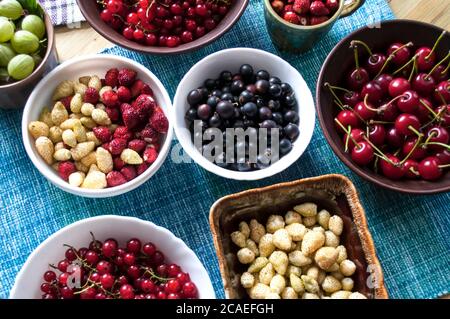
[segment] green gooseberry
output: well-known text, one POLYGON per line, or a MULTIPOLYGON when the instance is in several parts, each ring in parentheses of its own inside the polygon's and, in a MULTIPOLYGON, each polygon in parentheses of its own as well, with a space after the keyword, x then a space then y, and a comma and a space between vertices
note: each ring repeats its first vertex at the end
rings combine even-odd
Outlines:
POLYGON ((14 23, 5 18, 4 19, 0 19, 0 43, 6 42, 10 40, 13 36, 14 35, 15 27, 14 23))
POLYGON ((0 16, 2 16, 15 20, 22 16, 23 13, 23 9, 20 3, 16 0, 4 0, 0 1, 0 16))
POLYGON ((8 71, 7 72, 6 68, 0 68, 0 83, 3 82, 8 82, 10 78, 8 71))
POLYGON ((31 54, 37 51, 39 47, 39 40, 37 36, 30 32, 25 30, 21 30, 16 32, 11 40, 11 44, 13 48, 17 53, 26 54, 31 54))
POLYGON ((33 15, 28 15, 22 20, 21 25, 22 29, 30 32, 37 36, 40 40, 44 37, 46 29, 45 30, 45 25, 43 21, 39 16, 33 15))
POLYGON ((8 65, 8 72, 11 77, 16 80, 20 80, 24 79, 30 75, 31 75, 34 69, 35 65, 34 59, 29 55, 25 54, 20 54, 11 59, 11 60, 8 65))
POLYGON ((0 43, 0 67, 6 67, 11 59, 16 55, 16 54, 9 44, 0 43))

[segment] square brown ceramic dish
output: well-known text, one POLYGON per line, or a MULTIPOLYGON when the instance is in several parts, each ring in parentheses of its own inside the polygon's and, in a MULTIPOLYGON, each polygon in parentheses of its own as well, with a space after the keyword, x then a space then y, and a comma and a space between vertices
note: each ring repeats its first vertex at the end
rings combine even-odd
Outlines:
POLYGON ((244 299, 248 298, 246 291, 240 286, 239 275, 245 271, 244 266, 239 263, 236 257, 237 247, 231 242, 230 234, 237 229, 239 222, 244 221, 248 222, 253 218, 264 224, 271 214, 283 214, 296 205, 309 201, 315 202, 318 206, 340 216, 344 221, 344 231, 341 237, 341 242, 347 249, 349 258, 355 262, 357 269, 353 277, 355 284, 355 290, 364 294, 369 298, 387 298, 388 294, 384 284, 381 266, 377 257, 372 238, 367 225, 364 209, 361 205, 354 185, 349 179, 341 175, 326 175, 318 177, 309 178, 296 181, 278 184, 258 189, 253 189, 223 197, 212 206, 210 212, 210 223, 226 295, 230 299, 244 299), (376 277, 378 281, 374 288, 369 288, 366 283, 376 277), (378 275, 368 278, 371 274, 368 270, 368 265, 378 275))

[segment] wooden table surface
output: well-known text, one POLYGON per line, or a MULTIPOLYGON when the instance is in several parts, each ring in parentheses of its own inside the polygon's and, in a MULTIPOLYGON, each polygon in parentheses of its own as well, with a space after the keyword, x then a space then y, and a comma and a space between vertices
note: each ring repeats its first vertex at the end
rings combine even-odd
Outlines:
MULTIPOLYGON (((96 53, 105 48, 112 46, 112 44, 97 33, 86 23, 82 23, 80 28, 70 29, 66 27, 58 27, 56 30, 56 42, 57 50, 59 55, 60 61, 65 61, 77 56, 96 53)), ((418 20, 434 24, 450 31, 450 0, 387 0, 397 18, 418 20)), ((450 295, 443 297, 450 300, 450 295)))
MULTIPOLYGON (((97 33, 86 23, 82 23, 80 28, 76 28, 70 29, 66 27, 58 27, 56 30, 56 44, 59 56, 61 61, 65 61, 73 57, 96 53, 105 48, 112 46, 112 44, 97 33)), ((387 0, 398 18, 413 19, 431 23, 450 31, 450 0, 387 0)))

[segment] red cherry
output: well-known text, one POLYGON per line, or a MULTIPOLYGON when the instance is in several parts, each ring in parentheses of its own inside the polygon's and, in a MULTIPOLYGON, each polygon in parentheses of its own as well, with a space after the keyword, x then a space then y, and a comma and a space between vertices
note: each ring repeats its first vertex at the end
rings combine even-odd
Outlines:
MULTIPOLYGON (((358 128, 355 128, 351 130, 350 134, 351 138, 348 141, 348 146, 351 151, 355 146, 354 142, 352 141, 354 140, 357 142, 365 141, 364 140, 363 136, 364 138, 365 133, 364 131, 358 128)), ((347 140, 347 134, 345 134, 343 140, 344 146, 347 140)))
POLYGON ((173 293, 178 293, 181 289, 182 288, 180 283, 176 279, 172 279, 168 281, 165 288, 165 292, 168 294, 173 293))
POLYGON ((401 95, 406 91, 410 89, 410 83, 404 78, 395 78, 390 82, 388 90, 391 97, 396 97, 401 95))
POLYGON ((442 176, 443 172, 443 170, 439 167, 440 163, 438 159, 434 156, 432 156, 424 159, 419 163, 418 170, 421 177, 426 180, 432 181, 436 180, 442 176))
MULTIPOLYGON (((402 153, 405 157, 406 156, 410 153, 415 146, 417 142, 418 138, 416 137, 409 137, 405 142, 403 145, 402 149, 402 153)), ((417 160, 420 159, 424 158, 427 154, 427 150, 425 147, 417 146, 413 152, 411 154, 409 158, 417 160)))
POLYGON ((123 36, 127 39, 129 40, 133 40, 134 38, 134 29, 131 27, 126 27, 122 32, 123 36))
POLYGON ((447 67, 442 64, 435 68, 431 74, 436 84, 437 83, 444 81, 449 78, 447 67))
POLYGON ((375 75, 379 73, 381 70, 387 59, 385 55, 380 53, 373 53, 368 59, 368 60, 366 64, 366 68, 371 75, 375 75))
POLYGON ((395 127, 391 127, 387 132, 386 138, 388 145, 394 148, 398 148, 398 147, 402 146, 402 145, 404 141, 404 137, 397 131, 395 127))
POLYGON ((422 72, 431 70, 435 64, 436 56, 434 52, 432 52, 432 49, 428 47, 422 47, 418 49, 417 49, 415 53, 417 57, 416 61, 418 69, 422 72))
POLYGON ((361 97, 360 97, 359 93, 352 91, 347 91, 349 92, 344 92, 344 94, 342 96, 342 100, 344 104, 350 106, 350 107, 354 107, 357 103, 361 101, 361 97))
POLYGON ((435 82, 433 78, 434 77, 429 76, 425 73, 420 73, 413 79, 412 84, 412 88, 420 94, 424 96, 426 96, 430 95, 433 91, 435 87, 435 82))
POLYGON ((450 126, 450 104, 446 105, 442 105, 435 109, 435 113, 438 114, 440 114, 440 120, 442 124, 446 126, 450 126), (444 109, 446 110, 443 110, 444 109))
POLYGON ((119 292, 122 299, 133 299, 135 295, 134 292, 133 288, 132 286, 128 284, 125 284, 120 287, 119 292))
POLYGON ((389 47, 387 51, 388 55, 393 55, 393 57, 392 61, 398 66, 403 65, 410 59, 411 53, 409 48, 403 44, 401 43, 394 43, 389 47), (394 51, 398 51, 395 53, 394 55, 394 51))
POLYGON ((380 124, 374 124, 369 126, 369 140, 374 144, 378 146, 380 146, 384 144, 386 137, 386 131, 384 126, 380 124))
POLYGON ((403 92, 402 97, 400 97, 397 101, 397 106, 399 110, 405 113, 413 113, 417 110, 419 103, 419 96, 416 92, 411 90, 406 90, 408 91, 403 92))
POLYGON ((382 159, 379 162, 379 166, 381 171, 383 175, 391 179, 396 180, 400 179, 404 176, 406 172, 405 171, 404 166, 400 165, 400 160, 395 156, 390 154, 386 154, 386 156, 390 161, 394 163, 394 165, 387 161, 382 159))
MULTIPOLYGON (((428 130, 426 134, 426 136, 429 142, 432 142, 439 143, 447 145, 449 143, 450 137, 448 130, 446 128, 439 126, 434 126, 428 130)), ((440 151, 446 148, 442 147, 444 146, 429 144, 428 148, 435 151, 440 151)))
POLYGON ((375 118, 375 117, 377 114, 378 113, 372 110, 374 107, 368 103, 367 104, 364 102, 360 102, 355 105, 354 110, 359 116, 361 118, 365 120, 369 120, 375 118))
POLYGON ((113 13, 109 10, 108 9, 104 9, 100 14, 101 19, 105 22, 107 23, 112 21, 113 17, 113 13))
POLYGON ((442 103, 444 101, 442 100, 443 98, 446 103, 450 103, 450 80, 446 80, 448 81, 443 81, 438 84, 435 90, 434 94, 434 98, 438 103, 442 103))
POLYGON ((433 106, 429 99, 425 98, 420 98, 420 102, 419 102, 417 110, 414 112, 414 116, 415 114, 421 122, 421 123, 425 123, 429 121, 430 119, 430 113, 429 109, 433 109, 433 106), (428 107, 428 108, 424 106, 425 103, 428 107))
MULTIPOLYGON (((350 127, 355 128, 360 126, 360 121, 357 116, 353 110, 343 110, 337 115, 336 119, 346 128, 350 127)), ((341 132, 343 130, 342 129, 339 125, 338 128, 341 132)))
POLYGON ((404 162, 403 166, 405 170, 405 177, 411 179, 416 179, 420 177, 420 174, 418 174, 418 167, 419 163, 414 160, 410 159, 409 159, 404 162))
POLYGON ((366 141, 361 141, 352 149, 351 156, 352 160, 358 164, 359 165, 363 166, 367 165, 372 162, 372 161, 374 157, 374 152, 372 146, 366 141))
POLYGON ((416 116, 409 114, 404 113, 398 116, 395 122, 395 127, 397 131, 401 134, 408 136, 416 135, 415 134, 413 130, 415 129, 417 132, 420 128, 420 122, 416 116))
POLYGON ((391 75, 387 74, 382 74, 377 77, 374 80, 381 88, 384 96, 388 94, 389 85, 393 79, 393 78, 391 75))
POLYGON ((383 121, 393 122, 391 121, 394 121, 396 119, 399 113, 398 109, 395 103, 395 102, 390 101, 379 108, 380 111, 381 109, 380 116, 383 121))
POLYGON ((379 84, 378 84, 374 81, 373 81, 366 83, 363 87, 361 92, 361 96, 364 100, 365 99, 367 95, 367 100, 373 103, 377 103, 378 102, 382 99, 383 95, 383 91, 379 84))
POLYGON ((450 164, 450 151, 446 149, 443 150, 435 154, 436 158, 437 158, 440 164, 441 165, 445 165, 450 164))
POLYGON ((369 75, 367 71, 363 68, 359 68, 357 69, 353 69, 349 74, 347 78, 347 83, 350 89, 354 91, 358 91, 361 90, 364 85, 369 82, 369 75))

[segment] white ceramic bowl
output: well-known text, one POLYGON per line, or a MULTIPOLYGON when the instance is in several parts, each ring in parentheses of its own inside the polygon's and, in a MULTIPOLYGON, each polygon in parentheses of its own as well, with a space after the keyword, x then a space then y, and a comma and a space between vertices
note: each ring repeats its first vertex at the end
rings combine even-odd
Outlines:
POLYGON ((144 173, 131 181, 116 187, 97 190, 79 188, 71 185, 59 177, 58 173, 43 160, 37 152, 35 146, 34 140, 28 130, 28 124, 32 121, 37 120, 42 109, 46 106, 51 107, 51 98, 53 91, 59 83, 65 80, 74 80, 79 78, 80 76, 96 74, 102 78, 108 69, 115 68, 129 68, 138 71, 138 78, 149 84, 153 90, 156 100, 167 116, 172 106, 170 98, 165 88, 156 76, 144 66, 127 58, 111 55, 93 55, 71 60, 62 64, 56 68, 43 79, 36 87, 30 96, 23 112, 22 125, 22 132, 23 142, 27 153, 36 168, 52 183, 61 189, 70 193, 81 196, 99 198, 116 196, 132 190, 138 187, 148 180, 152 175, 156 173, 163 163, 166 158, 170 148, 173 137, 173 124, 169 119, 169 129, 157 159, 144 173))
POLYGON ((300 73, 287 62, 277 56, 262 50, 247 48, 234 48, 220 51, 204 58, 191 68, 179 84, 174 100, 171 116, 171 120, 174 124, 175 133, 183 148, 194 161, 205 169, 217 175, 227 178, 238 180, 256 180, 272 176, 286 169, 296 161, 303 153, 309 144, 314 130, 315 118, 315 109, 312 94, 300 73), (293 145, 293 150, 278 161, 267 168, 261 170, 246 172, 233 171, 219 167, 206 159, 195 147, 191 139, 191 135, 185 119, 185 114, 189 107, 186 99, 189 92, 194 89, 203 85, 204 81, 209 78, 217 78, 221 71, 228 70, 236 74, 241 64, 251 64, 255 71, 263 69, 267 70, 271 75, 279 77, 282 81, 290 84, 294 90, 298 101, 300 121, 299 127, 300 135, 293 145))
POLYGON ((103 240, 113 237, 119 241, 119 246, 123 247, 127 240, 134 237, 139 238, 143 243, 152 241, 165 256, 167 261, 178 264, 184 272, 189 273, 191 280, 197 285, 200 299, 215 299, 215 293, 207 271, 193 251, 180 239, 164 228, 147 221, 141 220, 136 218, 107 215, 82 220, 67 226, 56 232, 37 247, 28 258, 16 278, 15 283, 10 293, 10 299, 40 299, 42 295, 40 291, 40 286, 43 281, 42 276, 49 268, 49 263, 55 263, 64 258, 64 253, 66 249, 62 244, 69 244, 77 248, 86 247, 91 240, 90 232, 94 233, 97 240, 103 240))

